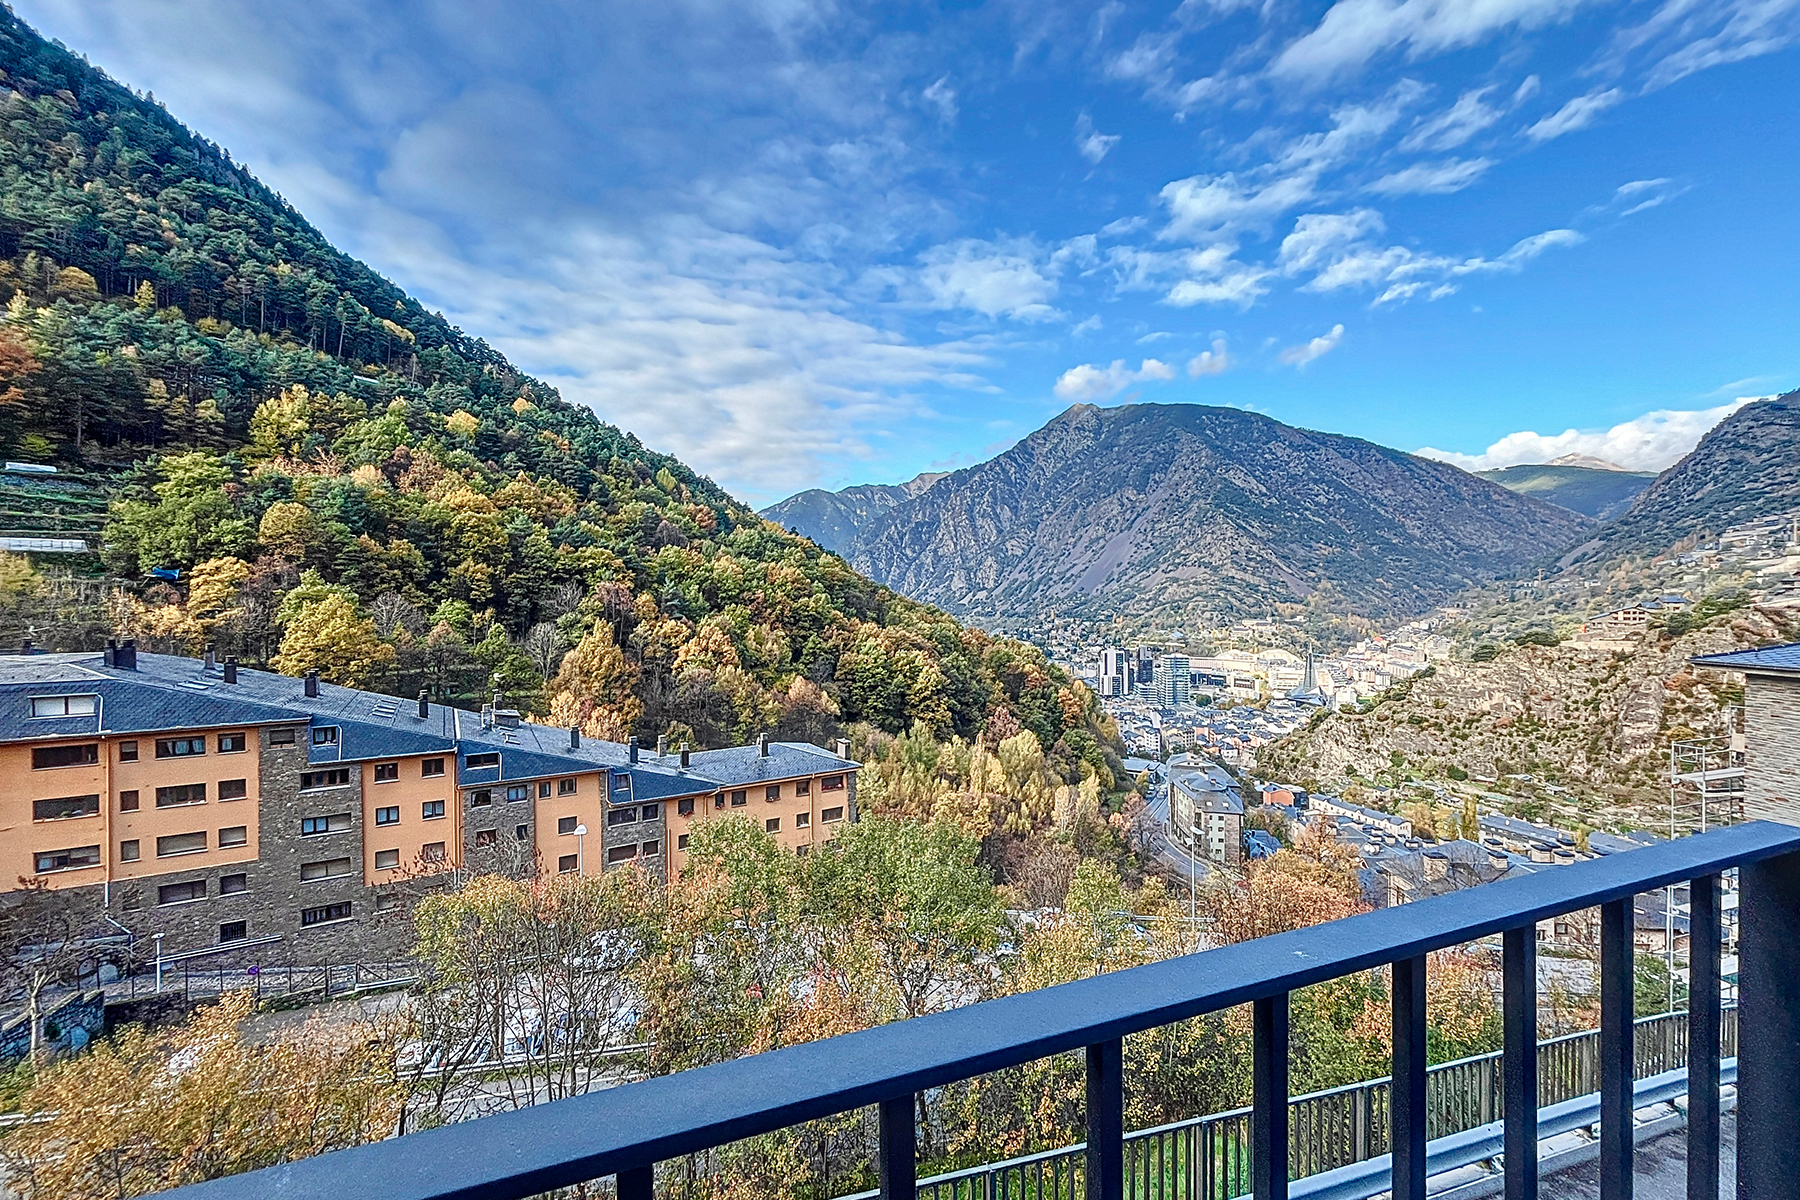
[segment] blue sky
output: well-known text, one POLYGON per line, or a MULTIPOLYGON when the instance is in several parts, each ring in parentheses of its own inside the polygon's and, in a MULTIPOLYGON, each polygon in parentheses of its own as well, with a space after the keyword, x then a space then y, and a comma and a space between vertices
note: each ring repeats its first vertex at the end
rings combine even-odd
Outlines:
POLYGON ((1800 223, 1793 219, 1800 127, 1794 60, 1800 0, 1202 0, 1138 5, 1036 1, 847 6, 820 0, 662 0, 658 4, 456 0, 279 5, 253 0, 14 0, 19 14, 228 147, 341 245, 578 400, 760 505, 806 487, 892 480, 987 458, 1073 402, 1215 402, 1484 466, 1587 451, 1636 467, 1666 466, 1738 399, 1800 386, 1800 223))

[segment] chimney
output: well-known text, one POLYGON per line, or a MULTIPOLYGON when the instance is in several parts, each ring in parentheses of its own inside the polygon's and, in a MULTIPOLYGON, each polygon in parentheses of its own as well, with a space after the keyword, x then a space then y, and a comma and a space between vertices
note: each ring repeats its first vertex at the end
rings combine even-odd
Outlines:
POLYGON ((1423 872, 1426 879, 1435 882, 1443 881, 1448 877, 1450 864, 1448 856, 1442 851, 1427 851, 1423 857, 1423 872))
POLYGON ((238 662, 235 656, 230 656, 225 659, 223 667, 223 681, 227 684, 236 684, 238 680, 238 662))
POLYGON ((494 718, 494 709, 492 704, 483 705, 481 712, 481 728, 487 729, 492 727, 494 718))
POLYGON ((33 640, 29 637, 22 638, 20 653, 26 655, 34 654, 34 649, 33 640))
POLYGON ((495 689, 492 694, 491 708, 497 712, 502 708, 503 695, 500 689, 495 689))
POLYGON ((683 742, 680 748, 680 765, 682 769, 687 769, 690 765, 690 748, 687 742, 683 742))
POLYGON ((637 737, 634 735, 628 736, 628 754, 630 763, 635 764, 639 762, 639 750, 637 737))
POLYGON ((216 664, 216 660, 215 647, 213 643, 207 643, 205 647, 203 665, 203 669, 208 672, 214 671, 216 664))
POLYGON ((1510 858, 1502 849, 1490 846, 1487 851, 1488 857, 1488 863, 1491 870, 1500 873, 1508 871, 1510 867, 1510 858))
POLYGON ((759 753, 760 757, 768 757, 770 744, 768 733, 761 733, 758 741, 759 753))
POLYGON ((421 688, 418 694, 418 698, 417 713, 419 718, 424 719, 429 718, 429 706, 428 693, 427 689, 421 688))
POLYGON ((304 696, 311 698, 316 698, 320 695, 319 684, 319 676, 317 670, 308 670, 304 677, 304 696))
POLYGON ((836 740, 836 753, 839 758, 848 760, 850 756, 850 740, 847 738, 840 738, 836 740))
POLYGON ((569 748, 572 750, 579 749, 581 744, 581 736, 579 726, 571 725, 569 729, 569 748))
POLYGON ((656 755, 658 759, 665 758, 668 752, 667 738, 666 733, 658 736, 656 747, 656 755))
POLYGON ((136 671, 137 667, 135 639, 128 638, 119 643, 115 650, 113 665, 119 669, 136 671))
POLYGON ((117 640, 109 637, 106 641, 103 657, 104 664, 109 667, 114 666, 117 647, 117 640))

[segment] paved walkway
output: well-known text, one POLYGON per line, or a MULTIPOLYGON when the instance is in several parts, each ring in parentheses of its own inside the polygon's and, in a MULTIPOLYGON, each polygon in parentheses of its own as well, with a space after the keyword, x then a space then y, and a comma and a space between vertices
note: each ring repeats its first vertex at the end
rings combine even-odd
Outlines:
MULTIPOLYGON (((1684 1130, 1662 1136, 1638 1146, 1635 1153, 1634 1200, 1686 1200, 1686 1134, 1684 1130)), ((1591 1200, 1599 1195, 1598 1163, 1589 1163, 1541 1180, 1539 1200, 1591 1200)), ((1721 1120, 1721 1181, 1720 1200, 1735 1200, 1735 1117, 1726 1113, 1721 1120)))

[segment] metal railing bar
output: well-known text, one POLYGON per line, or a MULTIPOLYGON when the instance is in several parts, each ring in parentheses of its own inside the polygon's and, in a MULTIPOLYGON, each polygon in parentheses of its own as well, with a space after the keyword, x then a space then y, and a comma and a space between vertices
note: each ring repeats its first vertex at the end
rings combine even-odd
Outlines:
POLYGON ((1390 1136, 1392 1156, 1392 1193, 1394 1200, 1426 1200, 1427 1100, 1427 959, 1421 956, 1392 964, 1392 1029, 1393 1063, 1390 1090, 1390 1136))
POLYGON ((1536 926, 1528 926, 1507 931, 1503 936, 1503 1126, 1505 1200, 1538 1200, 1537 1131, 1532 1116, 1538 1108, 1539 1092, 1538 1065, 1541 1051, 1537 1039, 1537 1004, 1536 926))
POLYGON ((1719 1072, 1722 1016, 1720 994, 1721 939, 1720 878, 1714 875, 1694 880, 1690 886, 1690 972, 1687 1068, 1690 1081, 1687 1144, 1688 1200, 1720 1200, 1720 1133, 1719 1072))
POLYGON ((1289 1135, 1289 997, 1285 994, 1257 999, 1253 1004, 1253 1036, 1252 1177, 1256 1200, 1287 1200, 1290 1158, 1289 1135))
POLYGON ((1634 1038, 1634 947, 1632 939, 1632 900, 1627 897, 1602 904, 1600 914, 1600 972, 1601 976, 1600 1091, 1601 1115, 1600 1160, 1600 1200, 1631 1200, 1633 1172, 1632 1095, 1635 1071, 1634 1038))
POLYGON ((1123 1078, 1123 1045, 1121 1040, 1115 1039, 1086 1048, 1086 1108, 1087 1139, 1084 1146, 1087 1200, 1123 1200, 1124 1167, 1123 1078))
POLYGON ((1800 850, 1800 828, 1752 822, 1248 942, 1099 976, 341 1151, 183 1189, 194 1200, 330 1195, 334 1200, 507 1200, 563 1187, 1031 1061, 1468 942, 1556 915, 1800 850))
POLYGON ((909 1094, 882 1100, 877 1107, 878 1125, 878 1156, 877 1168, 882 1200, 916 1200, 917 1191, 916 1170, 917 1131, 913 1112, 915 1096, 909 1094))

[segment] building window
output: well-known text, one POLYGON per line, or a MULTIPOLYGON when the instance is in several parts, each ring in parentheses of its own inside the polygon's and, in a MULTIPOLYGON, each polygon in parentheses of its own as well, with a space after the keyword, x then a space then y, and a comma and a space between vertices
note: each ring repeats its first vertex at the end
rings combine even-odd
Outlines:
POLYGON ((743 789, 737 789, 730 792, 730 803, 734 806, 741 806, 747 804, 747 790, 743 789))
POLYGON ((422 820, 442 819, 445 815, 445 802, 441 800, 423 802, 421 808, 422 820))
POLYGON ((124 812, 134 812, 139 810, 139 792, 133 789, 122 791, 119 795, 119 811, 124 812))
POLYGON ((206 738, 202 737, 193 737, 157 739, 155 743, 155 755, 158 759, 200 756, 206 754, 206 738))
POLYGON ((205 803, 207 786, 203 783, 173 785, 157 788, 155 800, 157 809, 205 803))
POLYGON ((726 802, 725 798, 725 794, 722 792, 715 795, 714 800, 715 809, 720 809, 724 808, 726 802))
POLYGON ((296 732, 294 728, 278 728, 269 731, 268 738, 270 746, 291 745, 295 744, 295 736, 296 732))
POLYGON ((811 813, 803 811, 795 814, 795 828, 806 828, 810 826, 811 820, 811 813))
POLYGON ((394 825, 398 824, 400 819, 400 810, 398 806, 388 806, 375 809, 375 822, 376 826, 394 825))
POLYGON ((205 899, 207 892, 206 883, 204 879, 163 885, 158 888, 158 906, 192 902, 205 899))
POLYGON ((498 767, 500 763, 500 754, 496 752, 469 753, 465 759, 465 766, 470 769, 477 769, 498 767))
POLYGON ((206 831, 160 836, 156 840, 157 858, 170 857, 205 851, 208 843, 206 831))
POLYGON ((401 896, 397 891, 385 891, 376 896, 376 912, 381 913, 395 910, 400 906, 401 896))
POLYGON ((135 862, 140 860, 140 843, 136 838, 120 842, 120 861, 125 862, 135 862))
POLYGON ((420 856, 422 861, 429 862, 442 862, 446 859, 445 842, 425 843, 421 848, 420 856))
POLYGON ((660 805, 656 804, 646 804, 641 810, 641 819, 645 821, 654 821, 660 818, 660 805))
POLYGON ((505 798, 508 803, 521 802, 530 799, 531 790, 529 785, 514 785, 507 788, 505 792, 505 798))
POLYGON ((247 939, 247 922, 241 920, 221 924, 219 931, 219 943, 225 943, 247 939))
POLYGON ((635 808, 625 808, 612 811, 608 813, 608 826, 617 826, 634 823, 637 819, 637 812, 635 808))
POLYGON ((577 779, 573 778, 566 778, 557 781, 557 793, 564 796, 576 794, 578 783, 577 779))
POLYGON ((527 824, 519 824, 515 826, 515 840, 523 842, 530 840, 530 826, 527 824))
POLYGON ((781 797, 781 788, 779 784, 770 785, 765 788, 765 799, 768 801, 778 801, 781 797))
POLYGON ((796 856, 805 856, 809 854, 812 848, 810 844, 802 843, 795 847, 796 856))
POLYGON ((552 781, 545 780, 538 783, 537 788, 537 793, 539 798, 548 798, 552 793, 552 781))
POLYGON ((98 763, 98 744, 81 744, 40 747, 32 749, 32 769, 49 769, 80 765, 93 765, 98 763))
POLYGON ((794 782, 795 796, 802 797, 810 795, 811 789, 811 779, 801 779, 794 782))
POLYGON ((246 735, 242 732, 227 732, 218 735, 218 753, 237 753, 244 752, 247 747, 246 735))
POLYGON ((439 777, 445 775, 445 760, 441 758, 428 758, 421 761, 421 775, 426 778, 439 777))
POLYGON ((119 762, 134 762, 139 760, 138 742, 134 740, 119 742, 118 749, 119 762))
POLYGON ((558 873, 573 873, 579 869, 579 856, 574 854, 560 856, 558 860, 558 873))
POLYGON ((388 763, 377 763, 374 767, 374 779, 377 783, 397 781, 399 777, 399 762, 390 762, 388 763))
POLYGON ((97 815, 99 811, 99 794, 33 800, 33 821, 45 821, 97 815))
POLYGON ((474 844, 478 847, 486 847, 496 845, 497 831, 490 829, 482 829, 475 832, 474 844))
POLYGON ((304 909, 301 912, 301 923, 303 927, 321 925, 351 919, 354 909, 350 902, 344 902, 304 909))
POLYGON ((488 789, 480 789, 469 793, 469 803, 471 807, 484 807, 492 804, 492 791, 488 789))
POLYGON ((219 880, 219 891, 221 895, 240 894, 248 891, 247 878, 247 873, 235 873, 221 876, 219 880))
POLYGON ((573 835, 579 823, 576 816, 565 816, 558 819, 557 831, 559 835, 573 835))
POLYGON ((221 848, 241 847, 247 845, 247 826, 237 826, 219 829, 217 845, 221 848))
POLYGON ((823 809, 820 814, 821 823, 835 823, 844 819, 844 808, 840 806, 823 809))
POLYGON ((350 772, 348 768, 336 768, 301 773, 300 790, 313 790, 338 786, 347 786, 350 782, 350 772))
POLYGON ((631 792, 631 777, 627 774, 612 775, 611 789, 615 794, 631 792))
POLYGON ((678 834, 677 845, 678 850, 686 850, 689 843, 689 834, 684 833, 679 835, 678 834))
POLYGON ((780 829, 781 822, 779 817, 770 818, 765 821, 765 831, 769 833, 777 833, 780 829))
POLYGON ((653 840, 642 843, 642 847, 641 852, 643 857, 655 857, 660 855, 660 841, 653 840))
POLYGON ((321 816, 302 817, 301 837, 305 837, 346 831, 351 828, 352 820, 351 814, 346 812, 321 816))
POLYGON ((377 850, 374 857, 374 867, 378 870, 387 870, 399 868, 399 849, 377 850))
POLYGON ((222 801, 227 801, 247 798, 247 779, 231 779, 229 780, 220 780, 218 788, 218 798, 222 801))
POLYGON ((304 863, 300 867, 300 878, 302 882, 318 881, 349 876, 353 871, 352 861, 348 856, 331 859, 304 863))
POLYGON ((683 798, 678 800, 678 814, 684 816, 690 816, 694 813, 695 803, 693 798, 683 798))
POLYGON ((41 852, 35 854, 35 871, 40 874, 97 866, 100 862, 99 845, 41 852))
POLYGON ((312 744, 316 746, 337 746, 339 741, 339 728, 334 726, 317 726, 312 729, 311 738, 312 744))
POLYGON ((607 863, 617 863, 627 861, 635 857, 637 852, 637 846, 633 844, 612 847, 607 853, 607 863))
POLYGON ((92 695, 72 696, 33 697, 31 701, 32 718, 42 718, 93 715, 96 711, 96 697, 92 695))
POLYGON ((843 790, 845 783, 845 776, 841 775, 826 776, 821 779, 821 791, 843 790))

